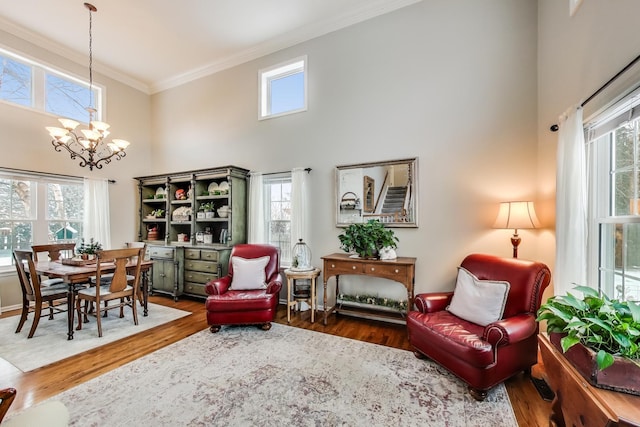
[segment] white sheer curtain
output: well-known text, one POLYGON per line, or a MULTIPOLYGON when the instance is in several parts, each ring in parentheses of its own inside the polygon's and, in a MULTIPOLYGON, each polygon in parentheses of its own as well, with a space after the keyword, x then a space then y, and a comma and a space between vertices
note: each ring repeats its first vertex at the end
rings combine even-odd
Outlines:
POLYGON ((573 107, 560 117, 557 156, 556 207, 556 254, 554 278, 554 295, 563 295, 577 284, 586 286, 587 236, 587 218, 586 214, 587 198, 586 153, 583 125, 583 112, 581 107, 573 107))
POLYGON ((309 207, 308 172, 303 168, 293 168, 292 173, 291 216, 291 247, 298 243, 299 239, 303 239, 306 244, 311 248, 310 239, 309 207))
POLYGON ((264 189, 263 181, 263 177, 261 173, 251 172, 250 176, 249 187, 248 223, 248 243, 266 243, 264 208, 264 197, 263 193, 264 189))
POLYGON ((100 179, 84 178, 84 209, 83 236, 87 242, 92 238, 99 242, 104 249, 111 249, 110 222, 109 197, 109 183, 107 179, 100 179))

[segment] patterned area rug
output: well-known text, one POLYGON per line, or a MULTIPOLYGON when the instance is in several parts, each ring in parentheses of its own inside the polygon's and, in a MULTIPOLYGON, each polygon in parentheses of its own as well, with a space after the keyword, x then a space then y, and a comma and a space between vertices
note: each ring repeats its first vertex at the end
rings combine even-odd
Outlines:
POLYGON ((418 359, 410 352, 282 325, 274 324, 272 329, 266 332, 254 327, 224 327, 217 335, 205 330, 58 395, 52 399, 64 401, 71 413, 71 425, 148 426, 341 426, 517 426, 505 387, 501 385, 492 390, 485 402, 476 402, 468 394, 464 384, 433 362, 418 359))
POLYGON ((67 341, 68 322, 66 313, 56 314, 54 320, 48 320, 48 316, 42 316, 34 335, 31 339, 27 338, 34 315, 30 314, 20 333, 16 334, 15 330, 18 324, 19 316, 13 316, 0 320, 0 357, 8 361, 23 372, 30 371, 80 353, 135 334, 185 316, 191 313, 156 304, 148 303, 148 317, 143 317, 141 307, 138 311, 139 325, 133 324, 131 309, 125 309, 125 318, 118 318, 118 310, 110 311, 108 317, 102 319, 103 337, 98 337, 96 319, 91 317, 89 323, 84 323, 82 331, 75 331, 73 340, 67 341))

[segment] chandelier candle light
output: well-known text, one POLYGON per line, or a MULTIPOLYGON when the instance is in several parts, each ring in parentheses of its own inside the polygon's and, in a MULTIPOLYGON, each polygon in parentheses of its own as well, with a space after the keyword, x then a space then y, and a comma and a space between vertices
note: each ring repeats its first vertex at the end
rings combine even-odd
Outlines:
POLYGON ((63 127, 45 127, 52 138, 52 143, 56 151, 60 152, 64 148, 70 153, 71 159, 79 158, 83 160, 79 163, 81 167, 89 166, 92 171, 94 167, 100 170, 103 166, 101 162, 108 164, 114 157, 118 160, 126 156, 125 150, 131 143, 120 139, 114 139, 108 143, 103 141, 109 134, 110 125, 104 122, 92 120, 97 111, 93 105, 92 50, 92 13, 97 11, 96 7, 89 3, 83 4, 89 11, 89 105, 87 109, 89 116, 89 129, 81 129, 79 134, 75 129, 80 125, 76 121, 66 118, 58 118, 63 127))
POLYGON ((510 229, 514 229, 514 233, 511 238, 511 242, 513 246, 513 258, 518 258, 518 246, 521 242, 521 238, 518 234, 518 229, 529 229, 538 228, 540 225, 534 209, 533 201, 514 201, 510 202, 501 202, 499 212, 493 228, 510 229))

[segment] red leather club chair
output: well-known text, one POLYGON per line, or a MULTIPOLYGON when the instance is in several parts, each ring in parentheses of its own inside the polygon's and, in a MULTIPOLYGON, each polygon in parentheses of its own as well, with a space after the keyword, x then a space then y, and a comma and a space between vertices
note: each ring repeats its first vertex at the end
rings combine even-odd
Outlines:
POLYGON ((207 312, 207 319, 211 332, 215 333, 219 331, 222 325, 242 325, 251 324, 260 325, 263 330, 269 330, 276 313, 279 295, 283 283, 279 271, 279 260, 278 249, 272 245, 254 244, 238 244, 233 247, 230 256, 227 276, 208 282, 205 288, 208 295, 205 305, 207 312))
POLYGON ((485 400, 488 390, 521 371, 531 374, 531 366, 537 363, 538 348, 537 344, 538 324, 535 319, 540 305, 543 292, 550 282, 550 271, 544 263, 480 254, 471 254, 464 259, 461 266, 480 280, 507 281, 510 285, 501 319, 483 326, 465 320, 446 310, 452 300, 453 292, 426 293, 415 296, 416 310, 409 313, 407 320, 408 337, 417 358, 426 356, 444 367, 468 384, 470 393, 476 400, 485 400))

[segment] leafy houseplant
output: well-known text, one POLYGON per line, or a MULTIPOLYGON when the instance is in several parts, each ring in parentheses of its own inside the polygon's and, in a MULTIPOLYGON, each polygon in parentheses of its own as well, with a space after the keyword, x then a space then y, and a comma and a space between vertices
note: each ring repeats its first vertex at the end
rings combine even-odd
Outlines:
POLYGON ((154 209, 151 213, 151 215, 157 218, 161 218, 164 216, 165 210, 163 209, 161 209, 157 208, 159 209, 154 209))
POLYGON ((365 223, 357 223, 349 225, 338 237, 341 244, 340 248, 346 252, 356 252, 361 258, 372 257, 376 257, 379 250, 385 247, 396 248, 398 240, 393 230, 385 227, 383 223, 373 218, 365 223))
POLYGON ((80 246, 76 249, 76 253, 84 259, 88 258, 89 255, 95 255, 99 251, 103 249, 100 243, 94 240, 94 238, 90 238, 89 243, 86 243, 84 238, 82 238, 80 246))
POLYGON ((595 352, 598 370, 603 370, 614 364, 614 356, 620 356, 640 365, 640 307, 636 302, 611 299, 591 288, 583 286, 573 288, 584 294, 584 298, 580 299, 569 293, 565 296, 554 296, 539 308, 537 321, 547 320, 547 332, 566 334, 560 341, 560 345, 565 353, 572 347, 579 343, 595 352))

